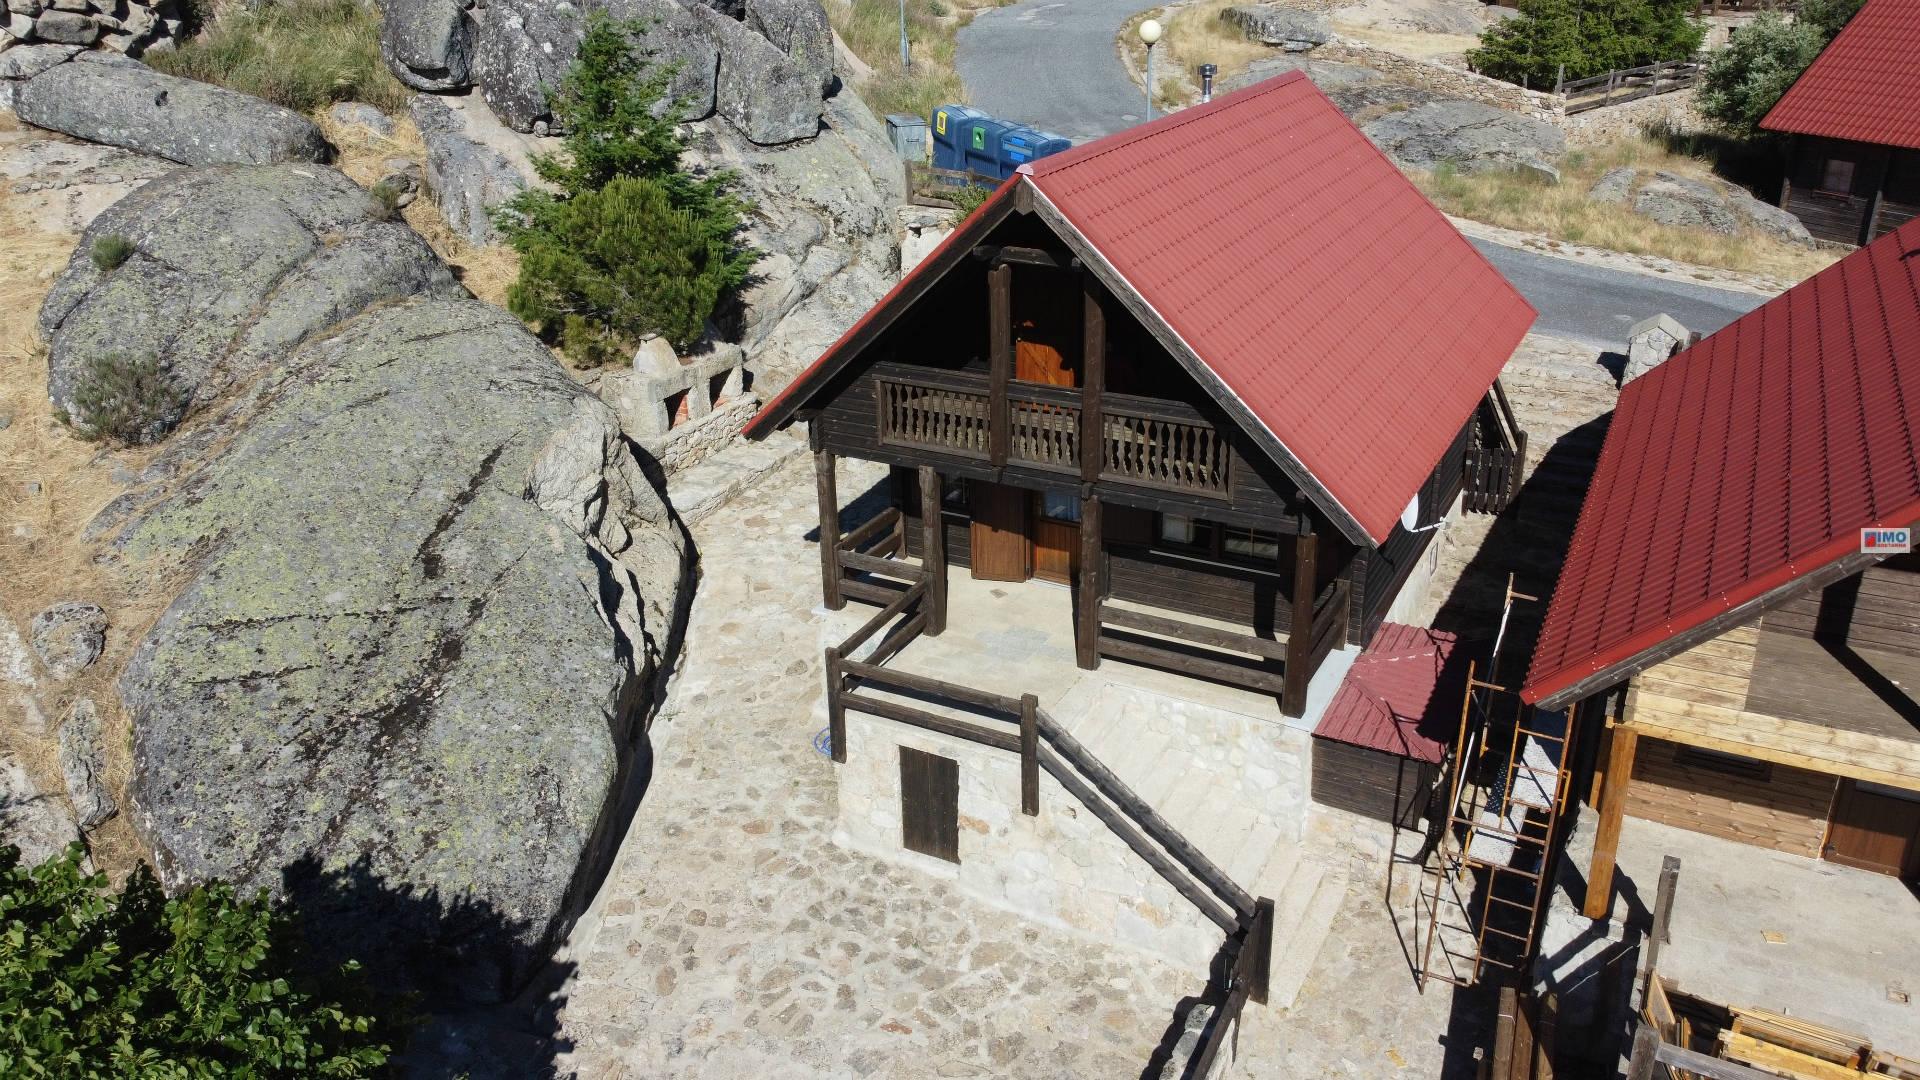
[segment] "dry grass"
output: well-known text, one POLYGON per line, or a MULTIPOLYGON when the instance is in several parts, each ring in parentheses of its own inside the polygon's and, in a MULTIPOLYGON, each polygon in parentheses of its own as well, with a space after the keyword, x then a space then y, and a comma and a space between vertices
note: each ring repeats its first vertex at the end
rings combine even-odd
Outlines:
POLYGON ((76 236, 41 231, 0 203, 0 412, 12 420, 0 436, 0 610, 24 633, 32 615, 63 599, 100 603, 111 619, 105 657, 69 683, 42 686, 36 695, 50 722, 46 733, 35 733, 18 724, 0 725, 0 745, 17 756, 43 791, 62 791, 54 732, 79 698, 91 697, 102 711, 108 749, 108 784, 124 811, 90 835, 95 862, 117 879, 146 854, 129 824, 125 791, 129 768, 129 730, 112 682, 126 656, 159 615, 167 599, 159 588, 141 595, 128 592, 125 579, 107 573, 94 563, 95 548, 77 539, 87 523, 126 486, 113 478, 117 469, 140 470, 154 454, 149 450, 110 450, 82 440, 54 418, 47 397, 46 352, 34 329, 40 302, 72 252, 76 236))
POLYGON ((966 91, 954 67, 955 36, 981 11, 1005 5, 1014 0, 907 0, 906 7, 912 71, 903 70, 899 54, 899 0, 827 0, 826 8, 834 30, 849 51, 871 70, 855 82, 856 91, 877 114, 904 113, 927 118, 939 104, 966 102, 966 91))
MULTIPOLYGON (((465 286, 480 299, 504 308, 506 289, 518 276, 519 256, 510 248, 502 244, 474 246, 452 231, 431 199, 421 196, 401 211, 403 219, 448 263, 465 286)), ((339 152, 334 165, 363 186, 371 187, 387 173, 385 163, 389 158, 404 157, 423 163, 426 159, 425 147, 412 120, 406 116, 396 117, 394 134, 383 137, 362 126, 339 124, 323 108, 312 116, 339 152)))
POLYGON ((1559 185, 1546 185, 1524 174, 1510 172, 1462 173, 1447 169, 1409 173, 1429 199, 1450 214, 1508 228, 1537 233, 1565 242, 1747 273, 1762 273, 1797 282, 1832 263, 1838 253, 1811 249, 1754 234, 1727 236, 1701 229, 1661 225, 1631 211, 1626 205, 1593 203, 1586 192, 1603 173, 1619 165, 1664 170, 1703 179, 1713 177, 1711 162, 1674 153, 1653 138, 1635 137, 1569 153, 1562 166, 1563 178, 1559 185))
POLYGON ((1150 18, 1162 23, 1163 35, 1154 52, 1155 106, 1160 111, 1172 111, 1198 102, 1201 94, 1199 67, 1208 62, 1217 65, 1216 88, 1229 77, 1241 73, 1255 60, 1281 54, 1279 50, 1250 40, 1235 26, 1222 21, 1219 14, 1246 0, 1191 0, 1137 13, 1123 25, 1116 41, 1134 84, 1144 85, 1147 49, 1138 36, 1138 26, 1150 18))

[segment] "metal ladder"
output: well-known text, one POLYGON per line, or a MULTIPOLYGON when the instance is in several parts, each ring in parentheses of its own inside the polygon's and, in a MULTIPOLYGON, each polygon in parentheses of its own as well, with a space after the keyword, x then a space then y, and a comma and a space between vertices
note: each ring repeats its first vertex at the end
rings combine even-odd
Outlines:
POLYGON ((1516 690, 1499 681, 1500 649, 1515 601, 1537 602, 1537 598, 1516 592, 1509 581, 1500 630, 1483 679, 1477 665, 1470 666, 1456 743, 1451 758, 1447 820, 1431 856, 1423 863, 1415 913, 1415 934, 1421 945, 1418 979, 1422 991, 1433 979, 1461 987, 1474 985, 1491 966, 1523 978, 1535 952, 1540 906, 1552 886, 1546 877, 1571 781, 1568 757, 1574 733, 1571 714, 1539 712, 1521 703, 1516 690))

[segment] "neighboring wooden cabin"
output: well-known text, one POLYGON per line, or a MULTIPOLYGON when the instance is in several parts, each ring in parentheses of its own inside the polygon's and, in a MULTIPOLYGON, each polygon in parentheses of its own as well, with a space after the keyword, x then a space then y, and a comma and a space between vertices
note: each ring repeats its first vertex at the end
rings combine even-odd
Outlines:
MULTIPOLYGON (((907 555, 965 568, 976 578, 1073 584, 1080 665, 1112 656, 1274 692, 1288 715, 1300 716, 1311 676, 1332 649, 1368 641, 1459 492, 1469 446, 1495 452, 1510 434, 1484 404, 1495 377, 1532 320, 1531 308, 1309 82, 1293 74, 1025 167, 747 427, 753 437, 804 419, 820 464, 824 587, 829 607, 848 597, 886 602, 857 572, 874 563, 825 551, 841 538, 832 462, 842 456, 892 465, 891 506, 901 516, 907 555)), ((879 526, 849 533, 864 544, 879 526)))
POLYGON ((1868 243, 1920 215, 1920 6, 1909 0, 1869 0, 1760 123, 1763 129, 1792 134, 1789 167, 1779 204, 1797 217, 1819 239, 1854 245, 1868 243))
POLYGON ((1920 234, 1919 221, 1900 228, 1630 383, 1623 392, 1521 697, 1540 707, 1578 706, 1608 720, 1596 761, 1599 817, 1585 911, 1592 918, 1606 913, 1622 813, 1629 813, 1729 839, 1915 879, 1920 868, 1920 562, 1862 533, 1868 529, 1909 529, 1920 521, 1920 234))

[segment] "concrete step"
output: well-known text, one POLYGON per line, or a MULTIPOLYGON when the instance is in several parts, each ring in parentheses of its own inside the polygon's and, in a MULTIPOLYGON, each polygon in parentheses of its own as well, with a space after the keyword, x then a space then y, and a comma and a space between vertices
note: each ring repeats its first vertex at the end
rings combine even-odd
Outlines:
POLYGON ((1235 882, 1252 892, 1261 869, 1283 855, 1282 849, 1293 846, 1293 841, 1286 837, 1277 825, 1262 821, 1249 828, 1238 846, 1228 854, 1224 867, 1235 882))
POLYGON ((1298 920, 1287 926, 1285 942, 1277 941, 1270 975, 1268 1007, 1287 1010, 1294 1005, 1330 933, 1332 925, 1347 897, 1347 873, 1342 869, 1320 874, 1298 920))

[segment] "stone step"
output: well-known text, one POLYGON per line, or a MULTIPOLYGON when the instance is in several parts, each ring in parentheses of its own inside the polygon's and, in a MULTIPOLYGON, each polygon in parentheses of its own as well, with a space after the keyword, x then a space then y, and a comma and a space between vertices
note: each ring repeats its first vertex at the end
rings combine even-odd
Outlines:
POLYGON ((1292 856, 1281 849, 1294 846, 1277 825, 1266 821, 1258 821, 1250 828, 1223 865, 1231 878, 1252 893, 1262 868, 1283 857, 1290 860, 1292 856))
POLYGON ((1320 874, 1298 920, 1288 926, 1284 945, 1277 941, 1270 974, 1268 1007, 1287 1010, 1293 1006, 1330 934, 1332 924, 1345 901, 1347 893, 1347 873, 1342 869, 1320 874))

